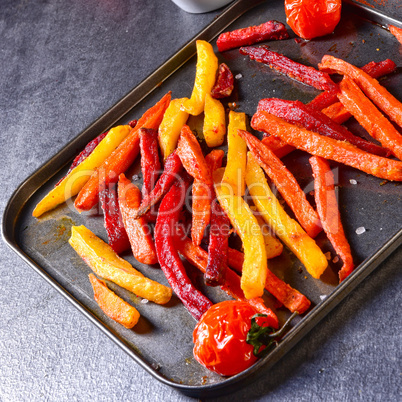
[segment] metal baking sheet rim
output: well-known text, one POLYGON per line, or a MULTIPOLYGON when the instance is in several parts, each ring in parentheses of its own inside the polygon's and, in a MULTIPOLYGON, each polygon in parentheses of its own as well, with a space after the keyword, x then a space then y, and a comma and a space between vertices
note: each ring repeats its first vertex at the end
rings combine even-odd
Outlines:
MULTIPOLYGON (((370 257, 361 263, 358 268, 323 301, 313 308, 306 317, 287 333, 278 346, 266 357, 247 370, 220 383, 201 386, 184 385, 171 380, 162 375, 138 354, 133 351, 120 336, 93 314, 28 255, 19 247, 14 228, 26 203, 37 190, 67 164, 75 154, 74 149, 81 148, 102 129, 109 128, 155 90, 161 81, 166 79, 195 54, 195 41, 200 38, 210 41, 229 25, 248 10, 264 2, 263 0, 240 0, 225 8, 217 18, 149 76, 83 131, 21 183, 11 196, 3 214, 2 229, 2 236, 6 244, 43 278, 68 300, 95 325, 128 354, 144 369, 161 382, 177 389, 190 396, 201 397, 223 395, 230 385, 237 387, 257 374, 263 365, 265 370, 270 368, 295 345, 359 284, 402 244, 402 229, 396 233, 370 257), (48 171, 55 172, 50 177, 48 171)), ((382 25, 386 21, 402 27, 401 22, 362 5, 347 1, 352 11, 358 9, 364 12, 364 17, 382 25)), ((232 387, 230 393, 236 390, 232 387)))

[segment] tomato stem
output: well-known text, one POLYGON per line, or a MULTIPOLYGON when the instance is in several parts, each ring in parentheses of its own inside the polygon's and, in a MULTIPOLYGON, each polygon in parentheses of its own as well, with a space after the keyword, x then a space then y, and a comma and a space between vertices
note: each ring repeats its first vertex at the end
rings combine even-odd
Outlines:
POLYGON ((279 343, 274 339, 282 336, 286 330, 290 323, 298 314, 297 311, 292 314, 281 328, 281 329, 275 332, 273 328, 265 326, 260 326, 257 321, 257 317, 266 317, 266 314, 255 314, 251 319, 251 327, 247 335, 246 342, 251 345, 254 346, 253 353, 256 357, 263 357, 267 355, 274 345, 276 346, 279 343))

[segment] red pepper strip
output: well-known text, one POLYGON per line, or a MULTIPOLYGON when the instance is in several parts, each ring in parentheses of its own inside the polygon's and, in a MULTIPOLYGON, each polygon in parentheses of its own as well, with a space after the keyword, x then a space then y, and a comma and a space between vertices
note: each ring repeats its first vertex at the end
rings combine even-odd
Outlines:
POLYGON ((55 186, 59 185, 64 179, 71 171, 88 157, 102 140, 107 135, 108 131, 101 134, 87 144, 81 153, 76 156, 68 170, 65 176, 63 176, 60 180, 55 186))
POLYGON ((398 41, 402 44, 402 29, 400 28, 398 28, 392 25, 388 25, 389 31, 395 36, 398 41))
POLYGON ((210 300, 195 288, 188 276, 176 248, 179 236, 177 230, 181 207, 183 206, 186 195, 186 186, 183 186, 178 180, 170 189, 161 202, 155 228, 155 242, 158 259, 161 267, 170 285, 174 291, 194 318, 198 320, 213 304, 210 300))
POLYGON ((108 238, 108 243, 117 254, 119 254, 129 249, 130 249, 130 242, 124 226, 118 202, 117 192, 115 186, 112 188, 104 188, 99 194, 100 201, 104 216, 104 224, 108 238))
MULTIPOLYGON (((376 62, 372 61, 361 68, 361 69, 374 78, 378 78, 388 74, 396 70, 396 65, 391 59, 387 59, 380 62, 376 62)), ((326 108, 338 102, 337 93, 339 91, 325 91, 308 103, 308 106, 321 111, 326 108)))
POLYGON ((170 102, 171 96, 169 91, 161 100, 148 110, 144 114, 139 120, 137 124, 122 142, 115 150, 92 175, 88 181, 78 194, 75 203, 75 207, 80 211, 89 210, 95 206, 99 199, 99 190, 110 185, 112 183, 116 183, 120 174, 125 172, 133 162, 139 153, 139 130, 143 127, 157 129, 163 117, 164 113, 170 102))
POLYGON ((402 103, 398 100, 375 79, 357 67, 342 60, 326 54, 319 65, 320 70, 330 73, 336 73, 349 76, 362 90, 371 101, 397 124, 402 128, 402 103))
POLYGON ((271 150, 278 158, 282 158, 290 153, 295 150, 295 148, 282 141, 282 140, 276 137, 268 135, 269 136, 264 137, 261 141, 264 145, 268 146, 271 150))
POLYGON ((378 177, 388 180, 402 181, 402 162, 374 155, 361 150, 350 144, 327 137, 321 135, 289 123, 265 111, 257 111, 252 118, 251 125, 253 129, 265 132, 278 137, 295 147, 311 154, 342 163, 378 177))
POLYGON ((137 219, 134 218, 134 214, 139 206, 141 198, 141 193, 137 186, 136 186, 127 179, 124 174, 121 174, 119 178, 118 187, 118 199, 123 221, 131 246, 134 257, 140 262, 146 264, 155 264, 158 262, 155 248, 150 229, 145 218, 137 219))
MULTIPOLYGON (((259 297, 251 299, 246 299, 240 285, 240 278, 237 274, 227 267, 226 268, 225 284, 221 286, 222 290, 235 299, 247 302, 256 308, 259 313, 265 314, 269 317, 270 323, 269 325, 275 328, 278 328, 278 319, 272 310, 265 306, 263 299, 259 297)), ((205 274, 208 260, 208 253, 199 246, 194 245, 192 241, 182 233, 178 237, 177 242, 175 243, 179 253, 183 256, 193 265, 198 268, 202 272, 205 274)))
MULTIPOLYGON (((215 193, 213 185, 207 185, 202 180, 194 179, 192 190, 192 218, 191 237, 195 245, 200 245, 204 236, 205 230, 210 222, 211 212, 211 202, 215 197, 215 193)), ((221 167, 223 156, 224 158, 224 151, 220 150, 213 150, 204 158, 212 174, 215 170, 221 167)))
POLYGON ((376 62, 372 61, 362 67, 362 70, 368 74, 373 78, 377 78, 376 79, 391 73, 395 71, 396 69, 396 65, 393 61, 389 59, 386 59, 380 62, 376 62))
POLYGON ((345 235, 342 224, 335 192, 334 181, 333 175, 330 169, 329 163, 321 157, 314 156, 309 159, 313 171, 314 183, 314 191, 317 208, 318 213, 322 222, 323 228, 335 251, 341 258, 343 262, 343 266, 339 273, 339 278, 342 282, 354 269, 353 259, 351 253, 350 247, 345 235))
POLYGON ((381 143, 385 147, 391 150, 394 155, 402 161, 402 136, 393 125, 375 106, 363 93, 355 82, 346 76, 345 76, 340 84, 341 91, 338 95, 339 99, 344 106, 367 131, 370 135, 381 143))
POLYGON ((264 170, 273 182, 283 197, 294 213, 296 217, 309 236, 313 238, 322 230, 317 213, 315 211, 307 200, 305 195, 295 178, 278 157, 265 145, 249 132, 241 130, 238 130, 239 133, 246 142, 250 150, 257 159, 259 164, 264 170))
POLYGON ((216 81, 211 91, 211 96, 216 99, 226 98, 230 96, 234 88, 234 77, 230 69, 225 63, 221 63, 219 66, 216 81))
POLYGON ((316 96, 314 99, 307 104, 310 107, 320 111, 325 108, 337 102, 338 102, 337 93, 339 91, 335 90, 337 91, 325 91, 316 96))
POLYGON ((252 26, 245 28, 238 29, 233 31, 222 33, 217 40, 217 46, 219 51, 221 52, 241 46, 245 46, 268 40, 277 40, 288 39, 289 35, 284 24, 277 21, 272 20, 257 26, 252 26))
POLYGON ((175 151, 169 155, 165 162, 164 170, 157 182, 154 188, 147 196, 143 198, 139 207, 135 214, 135 219, 137 219, 144 215, 149 211, 151 207, 158 203, 167 192, 170 188, 182 170, 183 166, 180 159, 175 151))
POLYGON ((269 65, 269 67, 287 75, 292 78, 303 83, 314 87, 320 90, 337 91, 337 85, 333 82, 328 74, 317 70, 313 67, 306 66, 296 62, 280 54, 270 50, 265 46, 260 47, 244 47, 240 48, 240 53, 248 56, 252 59, 269 65))
POLYGON ((184 125, 181 131, 177 146, 177 153, 186 171, 194 178, 202 181, 208 185, 212 185, 212 179, 209 167, 206 163, 199 142, 192 132, 188 125, 184 125))
POLYGON ((154 187, 158 177, 161 167, 159 156, 158 148, 158 132, 153 129, 143 128, 139 131, 140 141, 141 167, 142 175, 143 175, 142 196, 143 198, 147 196, 151 192, 154 187))
POLYGON ((211 220, 208 253, 208 262, 205 274, 205 283, 210 286, 224 285, 225 281, 227 259, 228 241, 231 228, 230 220, 227 217, 217 201, 215 200, 212 205, 211 210, 211 220))
MULTIPOLYGON (((265 289, 270 293, 287 308, 293 313, 296 311, 300 314, 302 314, 310 307, 311 303, 309 299, 291 286, 280 279, 268 269, 267 278, 265 286, 265 289)), ((240 251, 230 248, 228 250, 228 265, 241 274, 244 259, 244 255, 240 251)))
POLYGON ((301 126, 307 129, 340 141, 346 141, 367 152, 382 156, 390 156, 389 150, 365 140, 363 138, 356 136, 344 127, 334 122, 327 116, 319 111, 313 109, 299 101, 290 101, 273 98, 267 98, 259 101, 257 110, 263 110, 287 121, 287 122, 301 126))

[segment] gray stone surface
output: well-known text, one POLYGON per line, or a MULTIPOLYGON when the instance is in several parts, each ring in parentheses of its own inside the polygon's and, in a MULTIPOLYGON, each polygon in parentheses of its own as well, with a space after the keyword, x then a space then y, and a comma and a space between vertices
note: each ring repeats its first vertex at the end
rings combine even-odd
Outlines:
MULTIPOLYGON (((0 0, 0 147, 2 154, 0 161, 0 213, 18 184, 85 127, 111 106, 214 18, 215 12, 202 15, 193 15, 183 12, 168 0, 156 0, 145 2, 138 0, 0 0)), ((119 401, 183 401, 191 399, 158 382, 135 363, 2 243, 0 243, 0 311, 2 324, 0 328, 0 401, 74 400, 119 401)), ((271 370, 262 372, 260 378, 237 393, 219 400, 338 401, 401 400, 401 278, 402 250, 398 250, 333 311, 298 345, 271 370)))

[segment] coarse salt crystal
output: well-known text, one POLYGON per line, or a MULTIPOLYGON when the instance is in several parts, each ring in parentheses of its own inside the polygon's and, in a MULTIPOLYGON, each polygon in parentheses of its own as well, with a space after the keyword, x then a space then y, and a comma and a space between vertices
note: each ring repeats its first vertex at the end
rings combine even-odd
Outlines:
POLYGON ((361 234, 362 234, 367 230, 363 227, 360 227, 356 229, 356 234, 360 235, 361 234))
POLYGON ((242 78, 242 74, 240 73, 236 75, 235 78, 235 79, 239 80, 238 79, 242 78))
POLYGON ((358 182, 354 179, 351 179, 349 180, 352 185, 356 185, 357 183, 358 182))
POLYGON ((323 300, 328 296, 326 295, 320 295, 320 299, 323 300))
POLYGON ((142 299, 141 302, 143 304, 147 304, 148 302, 148 300, 146 299, 142 299))

